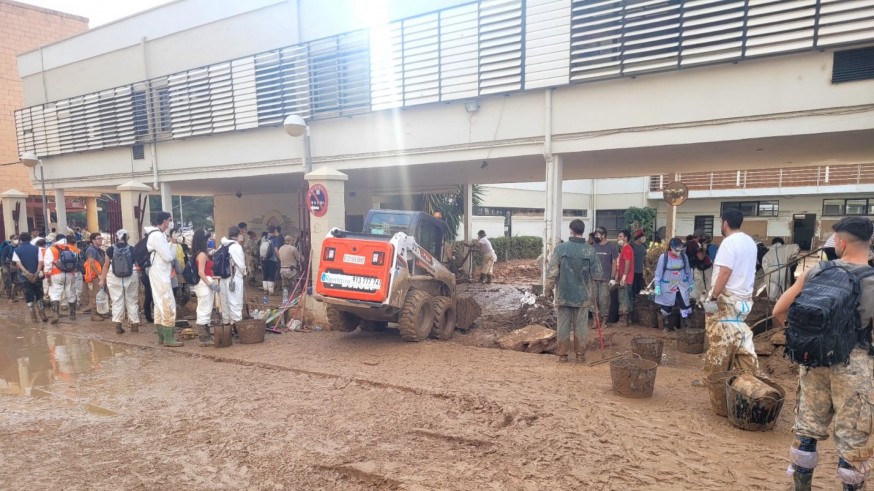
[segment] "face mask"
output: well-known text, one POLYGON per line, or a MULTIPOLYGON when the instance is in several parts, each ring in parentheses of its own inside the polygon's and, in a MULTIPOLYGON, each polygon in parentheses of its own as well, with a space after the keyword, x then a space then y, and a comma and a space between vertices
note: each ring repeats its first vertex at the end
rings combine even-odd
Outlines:
POLYGON ((593 240, 595 243, 599 243, 601 242, 601 238, 597 236, 596 235, 593 239, 593 240))
POLYGON ((174 229, 175 227, 175 225, 173 221, 172 220, 168 223, 168 227, 167 230, 170 231, 174 229))
POLYGON ((617 242, 617 243, 620 247, 624 245, 625 243, 625 241, 620 239, 617 242))
POLYGON ((238 236, 237 239, 238 242, 241 242, 245 240, 245 236, 241 234, 241 235, 238 236))

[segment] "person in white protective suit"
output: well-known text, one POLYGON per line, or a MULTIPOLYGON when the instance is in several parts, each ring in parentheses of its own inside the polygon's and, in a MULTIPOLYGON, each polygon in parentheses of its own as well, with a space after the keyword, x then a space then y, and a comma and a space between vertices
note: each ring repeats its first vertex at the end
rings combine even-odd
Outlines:
POLYGON ((144 231, 147 235, 147 248, 151 266, 147 269, 154 303, 154 323, 159 336, 159 343, 172 348, 184 345, 175 339, 174 332, 176 317, 176 305, 172 287, 172 263, 175 258, 165 234, 174 228, 171 214, 162 210, 152 217, 152 227, 145 227, 144 231))
POLYGON ((795 260, 800 253, 800 246, 796 244, 785 245, 784 240, 778 237, 773 239, 771 247, 762 260, 762 266, 764 275, 767 282, 768 298, 775 301, 778 300, 783 293, 791 284, 795 268, 793 267, 787 267, 787 264, 795 260))
POLYGON ((75 288, 76 273, 75 268, 64 271, 60 269, 69 261, 63 261, 61 256, 62 252, 70 252, 78 256, 78 250, 73 246, 67 244, 67 238, 63 235, 57 235, 52 246, 46 249, 43 256, 44 270, 49 283, 49 295, 51 302, 53 314, 51 323, 56 325, 59 321, 60 309, 60 304, 64 299, 68 303, 70 320, 75 320, 77 298, 75 288))
POLYGON ((242 234, 237 226, 230 226, 227 237, 221 239, 221 244, 228 247, 230 257, 231 277, 220 279, 220 290, 222 321, 223 325, 233 325, 242 320, 242 313, 244 294, 244 278, 247 272, 246 268, 244 251, 239 242, 242 234))
POLYGON ((199 333, 199 347, 205 347, 213 344, 210 328, 210 324, 215 302, 215 293, 219 291, 219 281, 211 276, 211 271, 207 271, 207 264, 210 260, 208 253, 208 245, 209 232, 202 228, 195 231, 192 241, 191 253, 194 258, 197 270, 198 280, 194 287, 194 291, 197 297, 196 322, 199 333))
POLYGON ((117 334, 125 334, 122 324, 126 312, 130 325, 130 329, 133 334, 139 332, 139 307, 138 303, 139 285, 139 273, 134 264, 132 246, 128 244, 129 236, 128 231, 120 228, 116 233, 118 242, 108 249, 99 282, 99 288, 107 288, 111 301, 111 316, 117 334))

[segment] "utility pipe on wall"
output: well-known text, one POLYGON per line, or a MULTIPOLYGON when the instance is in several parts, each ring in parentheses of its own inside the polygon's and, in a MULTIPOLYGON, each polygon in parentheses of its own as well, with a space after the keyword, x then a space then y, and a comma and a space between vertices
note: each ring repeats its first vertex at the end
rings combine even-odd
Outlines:
MULTIPOLYGON (((548 259, 551 251, 550 244, 551 235, 553 236, 551 223, 553 215, 553 208, 555 201, 553 193, 562 191, 554 189, 554 160, 552 152, 552 89, 546 89, 544 93, 545 95, 544 112, 544 147, 543 154, 545 162, 545 172, 546 202, 544 212, 544 225, 542 247, 543 260, 540 265, 541 267, 548 259)), ((541 275, 541 285, 546 283, 547 268, 542 268, 541 275)))
MULTIPOLYGON (((154 118, 154 105, 150 102, 153 94, 150 73, 147 50, 147 38, 144 36, 141 40, 142 51, 146 83, 146 98, 145 96, 147 114, 151 116, 148 119, 151 128, 156 128, 159 123, 159 118, 154 118)), ((152 187, 155 191, 159 189, 158 178, 157 147, 155 138, 150 138, 150 158, 152 167, 153 181, 152 187)))

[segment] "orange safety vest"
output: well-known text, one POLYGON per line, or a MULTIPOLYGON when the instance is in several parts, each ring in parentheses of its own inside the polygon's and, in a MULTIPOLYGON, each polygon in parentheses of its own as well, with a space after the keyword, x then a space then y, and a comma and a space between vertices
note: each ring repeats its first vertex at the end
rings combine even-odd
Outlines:
POLYGON ((60 256, 60 251, 65 250, 69 250, 78 255, 79 253, 78 249, 72 245, 61 246, 57 245, 53 245, 51 248, 53 256, 53 261, 51 270, 50 275, 60 274, 62 273, 57 266, 57 262, 60 256))

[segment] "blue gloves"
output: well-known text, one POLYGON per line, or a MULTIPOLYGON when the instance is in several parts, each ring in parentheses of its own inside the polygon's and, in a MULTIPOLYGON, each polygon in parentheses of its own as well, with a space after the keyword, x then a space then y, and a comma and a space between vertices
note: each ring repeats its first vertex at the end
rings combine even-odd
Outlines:
POLYGON ((660 285, 656 285, 655 288, 655 295, 661 295, 661 287, 660 285))

